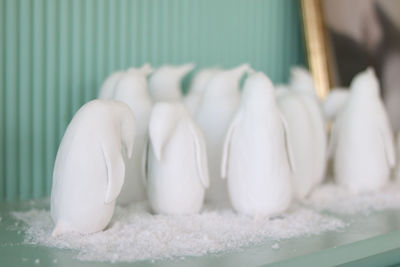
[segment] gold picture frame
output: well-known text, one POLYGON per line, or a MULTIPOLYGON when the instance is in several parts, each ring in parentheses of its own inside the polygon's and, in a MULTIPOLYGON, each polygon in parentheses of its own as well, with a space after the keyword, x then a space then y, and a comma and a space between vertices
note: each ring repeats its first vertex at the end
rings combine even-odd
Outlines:
POLYGON ((324 99, 328 94, 331 87, 331 81, 328 60, 329 51, 328 50, 328 44, 324 26, 321 0, 300 0, 301 9, 303 24, 307 59, 309 67, 314 79, 317 94, 320 99, 324 99))
POLYGON ((330 87, 344 90, 349 89, 355 76, 369 68, 373 68, 378 81, 381 99, 385 107, 392 126, 395 132, 400 131, 400 109, 398 105, 400 101, 400 90, 398 85, 400 81, 400 26, 400 19, 398 15, 400 11, 400 0, 376 0, 366 1, 360 0, 356 1, 340 0, 298 0, 303 24, 303 35, 305 40, 306 56, 309 68, 313 76, 317 93, 320 98, 324 99, 329 93, 330 87))

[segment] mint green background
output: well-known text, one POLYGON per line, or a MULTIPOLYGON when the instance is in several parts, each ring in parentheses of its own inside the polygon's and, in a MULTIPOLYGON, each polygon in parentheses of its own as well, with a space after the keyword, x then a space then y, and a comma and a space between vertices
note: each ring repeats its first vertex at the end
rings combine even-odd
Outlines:
POLYGON ((298 2, 294 0, 144 0, 137 1, 123 0, 106 1, 102 0, 0 0, 0 200, 28 199, 48 195, 50 191, 52 170, 57 148, 67 124, 80 106, 95 97, 99 87, 106 76, 113 71, 131 66, 138 66, 148 61, 155 66, 167 63, 178 64, 190 61, 201 67, 217 65, 228 68, 247 61, 255 68, 268 74, 274 82, 281 82, 286 79, 289 67, 294 64, 305 64, 298 2))

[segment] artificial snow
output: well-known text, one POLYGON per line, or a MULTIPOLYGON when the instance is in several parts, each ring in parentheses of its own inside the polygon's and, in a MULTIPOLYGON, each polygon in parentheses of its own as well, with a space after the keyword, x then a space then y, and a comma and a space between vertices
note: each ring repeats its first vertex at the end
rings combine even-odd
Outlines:
POLYGON ((88 235, 83 235, 75 233, 67 234, 57 238, 50 236, 54 226, 48 210, 38 210, 34 209, 26 212, 14 212, 13 215, 26 223, 25 235, 25 241, 30 244, 77 250, 77 258, 83 260, 108 261, 132 261, 152 259, 159 259, 184 256, 198 256, 216 252, 236 250, 243 247, 261 243, 267 240, 278 240, 301 236, 307 236, 345 227, 345 223, 339 219, 320 214, 307 208, 296 208, 277 217, 254 220, 253 218, 239 215, 228 209, 224 210, 218 210, 208 207, 201 214, 181 216, 154 215, 149 212, 148 206, 144 203, 130 205, 126 207, 117 207, 116 212, 110 225, 105 231, 88 235))
POLYGON ((353 194, 346 190, 346 189, 332 183, 328 183, 320 186, 310 197, 305 203, 314 209, 320 211, 327 211, 338 214, 344 214, 348 215, 352 214, 361 213, 367 215, 374 211, 400 209, 400 184, 394 183, 390 183, 380 191, 367 193, 353 194))
POLYGON ((280 246, 278 243, 274 243, 271 247, 272 249, 277 250, 281 247, 280 246))
POLYGON ((51 233, 54 226, 48 210, 33 209, 23 212, 13 212, 14 217, 24 222, 25 243, 44 246, 75 250, 77 258, 81 260, 116 262, 122 261, 129 262, 144 260, 152 260, 189 256, 199 256, 211 253, 234 251, 247 247, 268 242, 272 243, 271 249, 278 250, 280 240, 303 236, 317 235, 329 231, 337 231, 349 225, 340 214, 368 213, 372 211, 400 208, 400 189, 398 185, 390 185, 380 192, 374 193, 355 195, 333 184, 327 184, 320 187, 305 201, 293 204, 289 210, 281 215, 269 218, 252 218, 240 215, 227 208, 205 206, 201 214, 180 216, 162 215, 155 215, 150 212, 147 202, 139 203, 124 207, 118 206, 109 227, 103 231, 95 234, 83 235, 75 233, 66 234, 58 237, 52 237, 51 233))

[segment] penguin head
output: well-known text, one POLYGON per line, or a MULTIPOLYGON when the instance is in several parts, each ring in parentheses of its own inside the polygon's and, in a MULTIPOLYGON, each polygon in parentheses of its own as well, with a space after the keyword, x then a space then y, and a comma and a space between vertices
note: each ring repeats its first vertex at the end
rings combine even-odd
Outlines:
POLYGON ((150 141, 152 145, 154 153, 158 161, 162 159, 163 150, 166 144, 170 139, 174 132, 179 121, 187 111, 186 111, 184 106, 180 103, 163 102, 159 102, 155 104, 150 117, 149 126, 149 131, 150 141))
POLYGON ((311 93, 315 95, 314 82, 312 76, 310 72, 304 68, 300 67, 293 67, 291 68, 290 87, 291 89, 307 93, 311 93))
POLYGON ((145 63, 144 65, 139 68, 132 67, 127 69, 126 73, 134 74, 139 75, 141 75, 145 77, 146 78, 154 71, 150 64, 149 63, 145 63))
POLYGON ((201 70, 197 72, 194 78, 191 83, 190 89, 189 93, 202 93, 205 89, 207 85, 207 84, 212 78, 213 77, 221 71, 221 69, 216 67, 214 68, 210 68, 201 70))
POLYGON ((140 69, 129 68, 122 76, 116 85, 114 91, 114 96, 113 94, 114 99, 129 103, 130 101, 136 98, 140 98, 142 96, 148 96, 147 73, 142 72, 140 69))
POLYGON ((249 64, 243 64, 235 68, 228 70, 222 71, 215 75, 207 84, 204 95, 204 99, 212 99, 224 97, 230 94, 237 94, 239 91, 239 82, 242 77, 246 72, 250 73, 252 70, 249 64))
POLYGON ((101 86, 98 97, 100 99, 104 99, 109 100, 113 98, 113 95, 115 87, 118 82, 124 74, 124 72, 122 71, 117 71, 108 76, 101 86))
POLYGON ((154 70, 149 63, 145 63, 139 70, 147 79, 147 75, 148 77, 154 70))
POLYGON ((191 63, 187 63, 189 64, 186 64, 174 67, 175 68, 171 68, 170 73, 172 75, 176 78, 175 79, 179 81, 183 79, 184 75, 185 76, 195 68, 195 64, 191 63))
POLYGON ((240 65, 230 70, 229 71, 228 69, 226 73, 234 80, 235 80, 239 81, 242 76, 246 73, 253 74, 254 72, 254 71, 248 63, 246 63, 241 65, 240 65))
POLYGON ((264 73, 260 72, 256 72, 248 77, 245 82, 242 97, 242 106, 252 108, 261 107, 268 108, 270 105, 275 103, 275 92, 273 84, 270 80, 264 73))
POLYGON ((134 115, 132 111, 128 105, 120 101, 112 101, 116 111, 116 114, 115 114, 120 121, 120 127, 121 141, 124 148, 127 156, 130 158, 132 154, 133 150, 134 141, 136 132, 136 120, 134 115))
POLYGON ((350 86, 351 88, 351 96, 359 98, 360 96, 369 97, 379 97, 379 83, 374 70, 372 67, 368 67, 365 71, 362 72, 357 74, 353 79, 350 86))
MULTIPOLYGON (((168 92, 171 90, 179 90, 181 81, 185 75, 186 75, 196 66, 191 63, 186 65, 177 66, 165 65, 156 70, 150 78, 149 83, 149 87, 152 95, 156 97, 162 97, 171 93, 177 93, 175 92, 168 92)), ((182 92, 178 91, 179 95, 182 92)))

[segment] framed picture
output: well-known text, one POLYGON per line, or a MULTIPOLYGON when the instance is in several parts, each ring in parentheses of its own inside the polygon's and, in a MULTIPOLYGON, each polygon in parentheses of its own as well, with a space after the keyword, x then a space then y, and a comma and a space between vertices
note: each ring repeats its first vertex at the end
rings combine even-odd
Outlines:
POLYGON ((400 130, 400 7, 400 0, 301 0, 308 60, 310 68, 314 76, 319 95, 323 97, 327 95, 329 88, 338 87, 348 88, 353 77, 370 66, 374 68, 380 82, 382 99, 387 109, 392 126, 395 131, 400 130))

